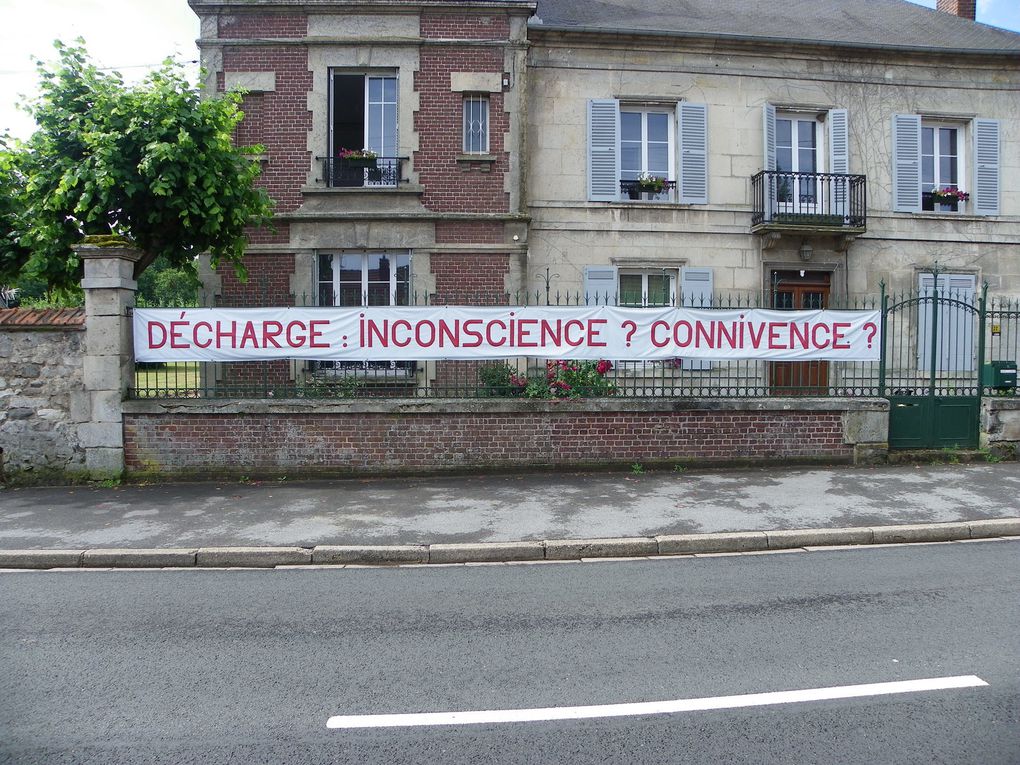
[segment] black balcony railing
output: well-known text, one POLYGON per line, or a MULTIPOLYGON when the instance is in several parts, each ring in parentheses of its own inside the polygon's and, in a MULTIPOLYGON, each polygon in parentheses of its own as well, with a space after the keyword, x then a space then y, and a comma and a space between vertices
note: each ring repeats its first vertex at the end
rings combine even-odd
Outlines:
POLYGON ((402 170, 407 157, 378 157, 373 160, 347 159, 336 157, 318 157, 323 164, 323 180, 328 187, 351 187, 380 188, 395 187, 404 181, 402 170))
POLYGON ((656 191, 654 187, 642 186, 640 181, 636 180, 620 180, 621 197, 624 199, 656 201, 671 201, 673 198, 673 191, 676 185, 676 181, 664 181, 661 190, 656 191))
POLYGON ((752 177, 752 197, 753 201, 752 226, 801 226, 806 228, 861 229, 866 228, 866 176, 828 173, 808 173, 777 171, 762 171, 752 177))

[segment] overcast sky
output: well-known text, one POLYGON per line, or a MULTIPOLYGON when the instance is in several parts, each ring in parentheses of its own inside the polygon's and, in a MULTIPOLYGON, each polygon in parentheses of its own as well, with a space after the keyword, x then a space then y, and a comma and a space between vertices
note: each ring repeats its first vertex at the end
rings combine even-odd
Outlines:
MULTIPOLYGON (((32 96, 35 90, 34 57, 51 60, 53 56, 52 40, 69 42, 80 36, 84 38, 91 56, 100 66, 116 68, 128 79, 141 79, 147 71, 170 55, 186 61, 197 59, 198 55, 194 42, 198 35, 198 21, 185 0, 0 0, 0 107, 0 133, 7 132, 22 138, 30 134, 33 127, 31 119, 15 108, 21 94, 32 96)), ((978 0, 978 21, 1020 32, 1020 2, 1016 0, 978 0)), ((909 0, 933 8, 937 0, 909 0)), ((864 4, 871 0, 855 0, 864 4)))

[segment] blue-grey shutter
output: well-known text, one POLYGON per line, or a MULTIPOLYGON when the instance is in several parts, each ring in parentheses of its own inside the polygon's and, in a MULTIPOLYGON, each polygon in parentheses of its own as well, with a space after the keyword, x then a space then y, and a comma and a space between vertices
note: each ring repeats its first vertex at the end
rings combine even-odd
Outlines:
POLYGON ((975 166, 973 195, 973 212, 978 215, 1000 215, 1000 124, 999 120, 975 119, 973 123, 975 166))
POLYGON ((617 266, 584 266, 584 300, 586 305, 616 305, 618 290, 618 271, 617 266))
MULTIPOLYGON (((764 170, 773 172, 777 169, 776 148, 776 109, 771 103, 764 103, 763 108, 764 170)), ((763 201, 764 207, 763 213, 765 221, 771 221, 776 210, 777 204, 777 190, 778 184, 775 175, 765 177, 764 197, 763 201)))
MULTIPOLYGON (((831 109, 828 114, 829 152, 829 173, 841 175, 849 175, 849 156, 848 113, 846 109, 831 109)), ((833 178, 831 184, 831 192, 830 196, 833 214, 845 217, 849 214, 848 208, 849 192, 849 178, 833 178)))
POLYGON ((776 110, 774 106, 768 102, 763 105, 763 124, 764 154, 765 170, 771 171, 775 171, 777 167, 776 154, 776 110))
MULTIPOLYGON (((710 308, 713 303, 713 268, 682 267, 681 272, 680 296, 677 302, 678 306, 690 308, 710 308)), ((709 360, 683 358, 681 368, 692 370, 706 370, 712 368, 709 360)))
POLYGON ((893 132, 893 210, 900 212, 921 212, 921 116, 899 114, 893 116, 892 128, 893 132))
POLYGON ((680 153, 679 202, 686 204, 708 204, 708 188, 707 105, 679 101, 677 109, 680 153))
POLYGON ((619 102, 615 99, 594 99, 588 101, 588 200, 593 201, 618 201, 620 197, 620 162, 619 141, 620 127, 619 102))

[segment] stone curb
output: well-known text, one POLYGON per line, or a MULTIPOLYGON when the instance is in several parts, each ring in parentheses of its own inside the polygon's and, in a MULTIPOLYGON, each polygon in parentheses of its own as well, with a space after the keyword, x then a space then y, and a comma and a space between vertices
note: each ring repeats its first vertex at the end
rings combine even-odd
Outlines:
POLYGON ((277 566, 310 564, 312 560, 312 550, 308 548, 294 547, 210 547, 197 549, 196 565, 200 567, 260 567, 271 568, 277 566))
POLYGON ((143 568, 219 567, 268 568, 279 566, 335 565, 379 565, 489 563, 523 561, 640 558, 659 556, 749 552, 832 546, 938 542, 1020 536, 1020 517, 960 522, 831 529, 803 529, 622 538, 421 545, 327 545, 312 547, 210 547, 187 549, 159 548, 155 549, 105 548, 82 550, 0 550, 0 569, 143 568))

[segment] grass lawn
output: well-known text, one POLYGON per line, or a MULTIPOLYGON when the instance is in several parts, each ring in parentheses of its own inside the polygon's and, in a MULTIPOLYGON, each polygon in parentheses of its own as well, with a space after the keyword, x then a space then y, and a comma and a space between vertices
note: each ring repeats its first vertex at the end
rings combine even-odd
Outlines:
POLYGON ((135 375, 135 388, 139 396, 145 397, 147 391, 155 392, 180 391, 180 396, 189 397, 197 395, 197 390, 200 386, 199 363, 195 362, 165 363, 154 368, 136 368, 135 375))

